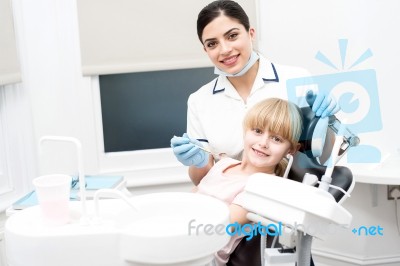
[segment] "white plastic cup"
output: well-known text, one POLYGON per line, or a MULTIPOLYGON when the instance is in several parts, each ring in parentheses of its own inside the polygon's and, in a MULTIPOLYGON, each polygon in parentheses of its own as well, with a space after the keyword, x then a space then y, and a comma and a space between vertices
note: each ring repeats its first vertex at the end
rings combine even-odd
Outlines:
POLYGON ((60 174, 53 174, 49 175, 45 175, 37 177, 33 181, 38 199, 39 205, 41 209, 44 224, 49 225, 62 225, 67 223, 70 221, 69 206, 69 202, 71 185, 72 177, 68 175, 60 174))

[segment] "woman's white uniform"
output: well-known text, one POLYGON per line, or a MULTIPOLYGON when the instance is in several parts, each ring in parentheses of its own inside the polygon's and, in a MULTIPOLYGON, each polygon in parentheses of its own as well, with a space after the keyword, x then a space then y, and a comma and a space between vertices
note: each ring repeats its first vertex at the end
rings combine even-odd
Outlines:
MULTIPOLYGON (((293 78, 305 78, 307 81, 310 77, 309 72, 304 69, 295 67, 278 65, 272 63, 260 55, 258 72, 249 96, 246 102, 241 98, 226 76, 221 75, 190 95, 188 101, 187 132, 189 137, 198 139, 202 142, 204 146, 208 146, 214 153, 226 153, 229 157, 240 159, 243 148, 243 129, 242 122, 246 111, 258 102, 264 99, 274 97, 288 100, 288 94, 286 86, 286 81, 293 78)), ((300 107, 306 105, 305 96, 308 85, 299 87, 297 94, 301 100, 295 103, 300 107)))

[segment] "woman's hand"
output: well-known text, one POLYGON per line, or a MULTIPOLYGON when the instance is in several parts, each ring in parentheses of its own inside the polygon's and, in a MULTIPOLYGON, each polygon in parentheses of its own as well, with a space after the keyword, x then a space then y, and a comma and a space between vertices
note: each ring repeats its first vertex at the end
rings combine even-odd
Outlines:
POLYGON ((209 155, 198 146, 202 147, 202 144, 198 140, 189 138, 185 132, 182 137, 174 136, 170 141, 174 154, 179 161, 186 166, 194 166, 198 168, 201 168, 207 165, 209 161, 209 155))
POLYGON ((336 113, 340 110, 340 107, 336 100, 331 94, 327 94, 320 92, 317 94, 313 94, 315 93, 311 90, 307 92, 307 101, 310 105, 312 107, 312 111, 316 114, 316 116, 323 118, 328 117, 335 114, 336 113))

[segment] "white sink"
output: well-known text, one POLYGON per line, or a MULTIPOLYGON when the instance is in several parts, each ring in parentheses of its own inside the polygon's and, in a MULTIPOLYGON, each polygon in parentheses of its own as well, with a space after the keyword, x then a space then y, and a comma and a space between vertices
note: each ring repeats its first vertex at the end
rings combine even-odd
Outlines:
MULTIPOLYGON (((129 202, 136 207, 138 211, 134 210, 121 199, 105 199, 99 201, 100 221, 93 219, 94 213, 89 213, 90 220, 95 221, 85 225, 80 224, 81 206, 79 202, 70 202, 72 221, 67 225, 49 227, 42 224, 40 218, 40 210, 38 206, 29 208, 12 215, 7 221, 5 226, 6 250, 9 266, 86 266, 90 265, 103 266, 160 265, 204 265, 210 262, 214 253, 223 247, 229 240, 229 235, 204 232, 204 227, 197 231, 193 228, 189 233, 189 221, 194 220, 192 226, 210 224, 215 226, 219 224, 227 225, 229 221, 229 209, 223 202, 211 197, 192 193, 177 193, 155 193, 129 198, 129 202)), ((94 210, 94 201, 87 201, 88 210, 94 210)))

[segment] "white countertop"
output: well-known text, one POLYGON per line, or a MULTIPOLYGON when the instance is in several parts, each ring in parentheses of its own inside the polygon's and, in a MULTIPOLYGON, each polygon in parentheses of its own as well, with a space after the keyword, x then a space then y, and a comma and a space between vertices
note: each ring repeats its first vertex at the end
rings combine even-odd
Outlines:
POLYGON ((380 163, 374 164, 368 164, 364 163, 356 164, 345 164, 345 166, 349 167, 352 172, 356 182, 360 183, 379 184, 396 185, 400 185, 400 155, 390 155, 380 163))

